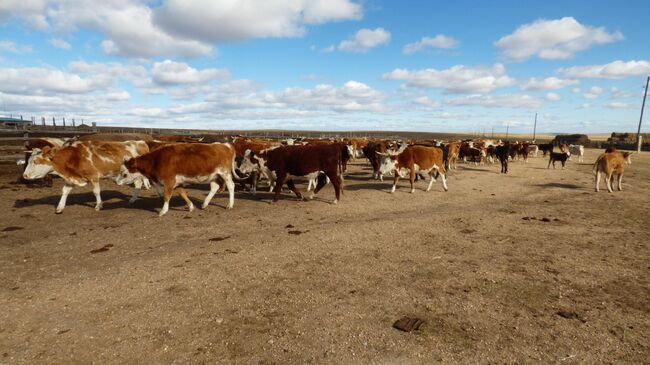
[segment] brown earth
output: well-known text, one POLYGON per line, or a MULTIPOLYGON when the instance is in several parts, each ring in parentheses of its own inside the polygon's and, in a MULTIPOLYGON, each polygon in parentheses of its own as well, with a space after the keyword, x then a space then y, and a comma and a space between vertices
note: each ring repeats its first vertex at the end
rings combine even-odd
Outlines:
MULTIPOLYGON (((54 215, 62 181, 56 178, 54 188, 30 188, 13 183, 19 174, 16 165, 0 165, 0 364, 147 363, 335 364, 448 363, 644 363, 650 360, 650 193, 650 154, 643 153, 628 168, 622 193, 594 192, 590 163, 569 162, 566 170, 546 170, 546 160, 533 159, 527 164, 514 162, 507 176, 498 173, 500 167, 463 165, 449 175, 449 192, 444 193, 439 181, 428 194, 422 181, 411 195, 404 180, 393 195, 388 193, 390 182, 370 181, 368 166, 360 160, 351 166, 342 202, 332 206, 333 192, 329 186, 312 202, 298 202, 286 192, 278 203, 272 204, 268 193, 237 193, 234 211, 225 211, 226 194, 218 194, 207 211, 186 212, 180 197, 173 198, 171 211, 162 219, 155 212, 162 206, 153 189, 131 207, 126 201, 129 190, 104 182, 104 210, 96 213, 90 188, 75 188, 63 215, 54 215), (425 321, 418 331, 404 333, 391 326, 404 315, 425 321)), ((189 191, 198 207, 207 190, 200 187, 189 191)), ((593 161, 599 151, 588 150, 586 161, 593 161)))

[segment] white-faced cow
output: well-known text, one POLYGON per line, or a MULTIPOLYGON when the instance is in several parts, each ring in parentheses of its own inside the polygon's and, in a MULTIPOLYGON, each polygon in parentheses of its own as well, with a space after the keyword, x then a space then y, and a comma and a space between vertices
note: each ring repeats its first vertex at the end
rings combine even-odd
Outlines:
POLYGON ((391 193, 395 191, 399 178, 409 176, 411 191, 412 194, 414 191, 414 183, 416 178, 416 174, 428 173, 431 179, 425 192, 430 190, 435 179, 434 174, 438 173, 441 177, 444 190, 448 190, 446 179, 446 171, 444 165, 443 152, 440 148, 434 147, 420 146, 415 146, 401 147, 397 152, 389 151, 381 153, 382 157, 380 172, 383 174, 389 174, 394 172, 394 181, 391 189, 391 193))
POLYGON ((221 177, 225 183, 229 192, 229 202, 226 209, 231 209, 234 204, 234 184, 233 177, 239 178, 235 171, 235 150, 229 143, 200 144, 196 143, 178 143, 164 146, 141 156, 124 161, 117 182, 123 184, 146 178, 155 183, 164 200, 159 216, 166 214, 169 208, 169 202, 175 189, 187 204, 189 212, 193 211, 194 206, 188 197, 183 185, 187 183, 210 183, 210 190, 201 207, 206 209, 219 187, 216 177, 221 177), (163 192, 159 190, 161 184, 163 192))
POLYGON ((576 145, 570 144, 568 147, 568 151, 570 152, 571 156, 578 156, 578 162, 580 162, 580 163, 584 161, 584 146, 582 145, 576 145))
MULTIPOLYGON (((62 195, 56 209, 56 213, 63 213, 68 195, 74 186, 84 186, 90 182, 93 187, 93 192, 96 198, 95 210, 102 209, 99 180, 103 178, 116 178, 119 174, 121 165, 124 159, 138 156, 149 151, 146 143, 141 141, 109 142, 83 141, 85 142, 73 142, 62 147, 45 147, 41 149, 33 149, 23 176, 26 179, 38 179, 50 174, 58 175, 64 179, 65 183, 62 189, 62 195)), ((134 182, 135 188, 130 203, 136 200, 140 189, 143 184, 148 187, 148 181, 140 179, 134 182)))

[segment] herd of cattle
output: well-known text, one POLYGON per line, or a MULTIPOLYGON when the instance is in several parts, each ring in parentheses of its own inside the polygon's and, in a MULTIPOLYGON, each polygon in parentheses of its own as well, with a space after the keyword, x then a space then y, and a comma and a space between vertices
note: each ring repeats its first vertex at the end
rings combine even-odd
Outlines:
MULTIPOLYGON (((102 209, 99 179, 110 178, 120 185, 127 184, 135 186, 130 203, 135 201, 141 188, 148 188, 153 184, 164 201, 160 217, 168 211, 170 198, 175 190, 185 201, 190 212, 194 207, 184 188, 185 184, 210 184, 210 190, 201 207, 206 208, 216 193, 225 187, 229 194, 228 210, 234 205, 235 184, 239 183, 255 194, 259 181, 264 179, 277 200, 284 184, 301 200, 303 195, 296 189, 293 177, 305 177, 309 183, 310 199, 331 181, 335 191, 334 205, 339 201, 343 187, 343 177, 350 159, 367 158, 373 170, 371 178, 383 181, 383 176, 392 174, 394 178, 391 192, 395 191, 399 179, 409 177, 411 194, 416 180, 430 178, 426 191, 430 190, 437 177, 441 179, 444 191, 448 191, 446 175, 448 170, 456 169, 458 160, 476 164, 501 162, 501 173, 508 173, 508 162, 514 160, 526 161, 540 152, 549 156, 548 168, 558 160, 564 168, 569 157, 576 156, 582 162, 585 147, 578 145, 561 145, 558 152, 553 151, 555 145, 484 140, 470 140, 446 142, 431 140, 414 141, 378 140, 362 138, 331 140, 327 139, 296 139, 278 140, 240 137, 232 137, 226 142, 204 143, 199 139, 191 137, 95 134, 72 139, 46 138, 29 139, 26 143, 26 165, 22 177, 27 180, 47 179, 49 175, 56 175, 64 180, 61 197, 55 213, 63 213, 68 195, 73 187, 91 184, 96 198, 95 210, 102 209)), ((598 192, 601 173, 605 175, 608 192, 612 192, 613 175, 617 175, 619 191, 625 164, 630 162, 630 153, 608 149, 598 157, 593 169, 596 187, 598 192)))

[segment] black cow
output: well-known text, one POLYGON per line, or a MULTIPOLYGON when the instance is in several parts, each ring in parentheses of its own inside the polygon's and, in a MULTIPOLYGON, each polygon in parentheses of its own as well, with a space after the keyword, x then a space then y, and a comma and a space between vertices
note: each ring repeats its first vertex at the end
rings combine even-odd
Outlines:
POLYGON ((508 161, 510 156, 510 152, 511 148, 509 144, 506 144, 502 145, 496 146, 496 155, 499 160, 501 164, 501 173, 503 173, 507 174, 508 172, 508 161))
POLYGON ((554 169, 555 169, 555 163, 556 161, 560 161, 562 165, 562 169, 566 168, 565 167, 566 162, 568 159, 570 155, 570 153, 562 153, 550 152, 550 155, 548 167, 546 167, 550 169, 551 164, 552 164, 554 169))

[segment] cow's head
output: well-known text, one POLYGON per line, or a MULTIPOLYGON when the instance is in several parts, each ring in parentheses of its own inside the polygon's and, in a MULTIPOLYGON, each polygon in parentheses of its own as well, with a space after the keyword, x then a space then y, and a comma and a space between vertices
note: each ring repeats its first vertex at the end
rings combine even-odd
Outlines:
POLYGON ((34 148, 27 162, 27 164, 22 177, 27 180, 39 179, 45 177, 48 173, 52 172, 54 168, 52 160, 58 148, 52 148, 47 146, 42 149, 34 148))
POLYGON ((388 175, 396 170, 397 160, 398 156, 406 149, 407 145, 403 144, 397 151, 393 150, 388 150, 385 152, 381 152, 377 151, 376 153, 381 156, 379 171, 382 175, 388 175))
POLYGON ((115 181, 118 185, 133 184, 137 181, 142 181, 147 180, 146 177, 141 174, 137 168, 137 158, 131 158, 124 160, 120 168, 120 172, 115 181))
POLYGON ((632 160, 631 162, 632 153, 630 152, 623 152, 622 155, 626 164, 631 164, 632 160))
POLYGON ((259 158, 259 156, 256 156, 254 152, 249 149, 246 149, 245 153, 241 163, 239 167, 239 171, 240 171, 244 174, 250 174, 254 172, 259 172, 263 166, 264 160, 259 158))

